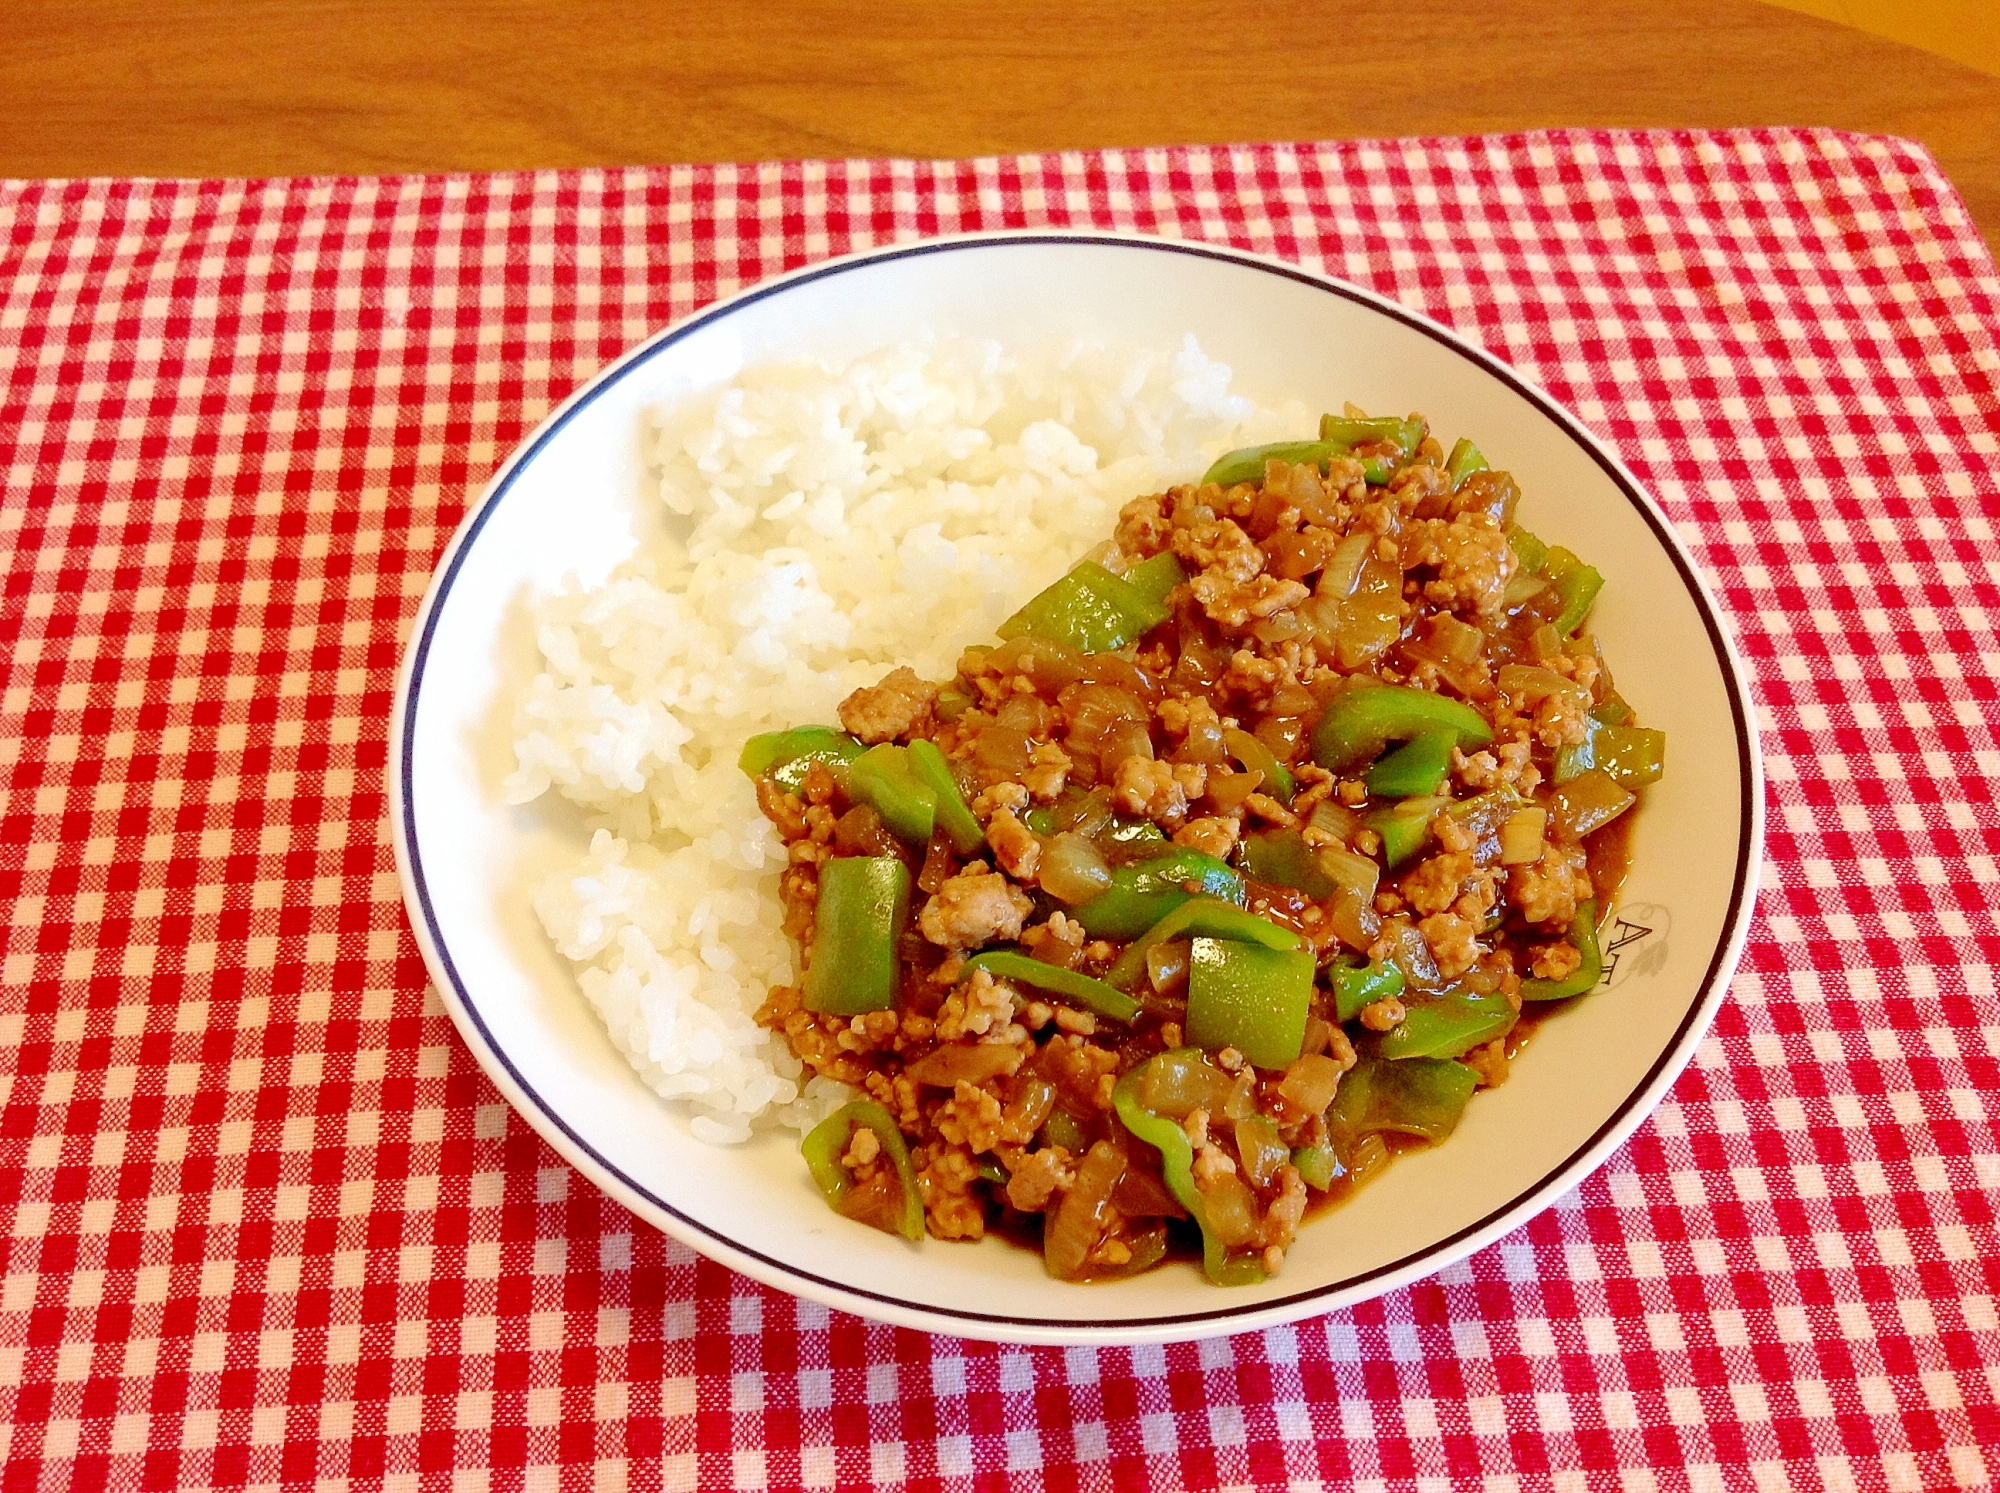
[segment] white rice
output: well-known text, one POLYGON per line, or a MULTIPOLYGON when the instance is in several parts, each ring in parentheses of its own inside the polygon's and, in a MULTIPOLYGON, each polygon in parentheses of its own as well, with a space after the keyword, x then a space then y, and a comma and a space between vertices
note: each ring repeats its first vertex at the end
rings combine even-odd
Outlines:
POLYGON ((751 1014, 794 970, 776 890, 784 852, 735 762, 743 740, 757 732, 835 719, 840 700, 902 663, 928 678, 948 678, 964 645, 985 639, 1018 605, 1108 538, 1124 501, 1197 476, 1220 450, 1303 429, 1303 408, 1268 413, 1230 391, 1230 369, 1205 357, 1190 337, 1178 352, 1116 354, 1086 346, 1019 358, 987 343, 890 346, 839 370, 802 362, 750 371, 722 390, 654 412, 648 447, 675 537, 625 565, 604 586, 538 598, 534 606, 544 667, 518 700, 509 801, 526 802, 553 788, 582 809, 592 833, 588 854, 541 886, 533 905, 618 1045, 652 1089, 689 1107, 693 1132, 705 1141, 740 1142, 761 1119, 808 1125, 845 1094, 821 1079, 801 1089, 798 1062, 751 1014))

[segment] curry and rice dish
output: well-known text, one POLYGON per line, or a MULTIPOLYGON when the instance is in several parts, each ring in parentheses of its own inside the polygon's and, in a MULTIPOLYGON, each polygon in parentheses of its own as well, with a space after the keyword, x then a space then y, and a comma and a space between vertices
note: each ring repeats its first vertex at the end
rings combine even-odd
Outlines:
POLYGON ((811 1175, 840 1214, 913 1239, 1033 1238, 1056 1279, 1093 1281, 1145 1271, 1185 1243, 1219 1284, 1276 1275, 1310 1207, 1345 1195, 1406 1145, 1446 1140, 1477 1089, 1503 1082, 1527 1014, 1593 989, 1602 972, 1595 928, 1621 873, 1627 811, 1663 767, 1664 736, 1636 725, 1584 623, 1602 577, 1516 525, 1517 484, 1462 440, 1447 455, 1420 419, 1369 419, 1354 410, 1322 420, 1320 439, 1230 452, 1197 483, 1126 503, 1110 541, 1003 624, 997 646, 966 649, 954 678, 929 681, 902 667, 842 703, 839 721, 753 737, 740 761, 786 848, 783 925, 802 955, 798 980, 774 987, 756 1019, 781 1035, 807 1071, 860 1091, 804 1139, 811 1175))

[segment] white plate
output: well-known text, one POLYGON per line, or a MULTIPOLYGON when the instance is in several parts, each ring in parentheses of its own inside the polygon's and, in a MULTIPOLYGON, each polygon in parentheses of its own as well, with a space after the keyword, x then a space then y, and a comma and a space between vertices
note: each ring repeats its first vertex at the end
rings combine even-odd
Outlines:
POLYGON ((640 346, 566 401, 501 469, 454 536, 419 612, 399 684, 390 775, 396 850, 412 921, 432 976, 471 1050, 524 1117, 578 1169, 639 1215, 702 1252, 767 1283, 874 1319, 977 1338, 1048 1343, 1135 1343, 1245 1330, 1353 1303, 1434 1271, 1516 1228, 1580 1180, 1639 1125, 1689 1059, 1723 995, 1748 927, 1761 841, 1761 774, 1742 673, 1709 593, 1663 515, 1612 455, 1542 392, 1442 327, 1363 290, 1262 258, 1184 243, 1082 234, 1009 234, 924 243, 819 264, 719 303, 640 346), (776 1136, 730 1150, 700 1144, 620 1059, 528 907, 531 887, 582 848, 582 827, 565 806, 505 807, 513 694, 538 667, 524 598, 572 571, 599 578, 628 552, 646 481, 638 448, 643 410, 658 401, 727 380, 749 365, 803 354, 842 359, 928 332, 997 338, 1017 346, 1072 333, 1112 344, 1175 348, 1189 331, 1257 398, 1424 413, 1443 434, 1469 433, 1523 487, 1523 523, 1591 560, 1609 578, 1593 619, 1624 695, 1670 738, 1669 774, 1646 794, 1621 921, 1606 932, 1617 959, 1612 986, 1548 1022, 1499 1089, 1480 1094, 1448 1144, 1402 1159, 1346 1206, 1308 1222, 1280 1277, 1256 1287, 1216 1289, 1183 1265, 1111 1285, 1071 1286, 1047 1280, 1034 1253, 1001 1243, 912 1245, 838 1219, 820 1201, 791 1142, 776 1136))

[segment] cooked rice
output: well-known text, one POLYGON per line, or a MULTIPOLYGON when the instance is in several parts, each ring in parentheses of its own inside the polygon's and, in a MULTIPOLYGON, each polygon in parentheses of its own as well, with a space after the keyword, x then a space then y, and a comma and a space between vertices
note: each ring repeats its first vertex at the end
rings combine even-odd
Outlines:
POLYGON ((801 362, 750 371, 723 389, 654 412, 647 445, 675 537, 624 564, 605 585, 540 597, 534 608, 544 668, 518 701, 509 802, 526 802, 553 788, 584 810, 592 833, 588 854, 539 888, 533 905, 619 1047, 652 1089, 691 1108, 693 1134, 712 1142, 742 1141, 761 1118, 807 1125, 845 1097, 840 1087, 817 1079, 801 1095, 797 1060, 751 1018, 769 988, 794 973, 776 889, 784 852, 735 762, 743 740, 757 732, 834 719, 842 698, 901 663, 932 679, 950 677, 960 652, 1108 537, 1125 500, 1197 476, 1216 452, 1300 427, 1303 410, 1264 411, 1230 391, 1230 369, 1204 356, 1191 337, 1178 352, 1121 355, 1086 346, 1020 359, 987 342, 891 346, 838 370, 801 362))

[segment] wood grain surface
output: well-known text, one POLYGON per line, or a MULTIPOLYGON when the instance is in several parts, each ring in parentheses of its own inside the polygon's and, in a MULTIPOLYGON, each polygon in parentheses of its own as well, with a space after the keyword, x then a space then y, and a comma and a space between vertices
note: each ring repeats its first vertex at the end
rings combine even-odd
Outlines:
POLYGON ((1405 0, 1393 6, 1197 0, 806 0, 672 5, 610 0, 11 0, 0 77, 0 176, 361 173, 861 155, 952 156, 1067 147, 1461 133, 1566 125, 1655 126, 1821 125, 1914 137, 1930 149, 1959 188, 1990 244, 2000 243, 2000 80, 1907 47, 1752 0, 1405 0))

